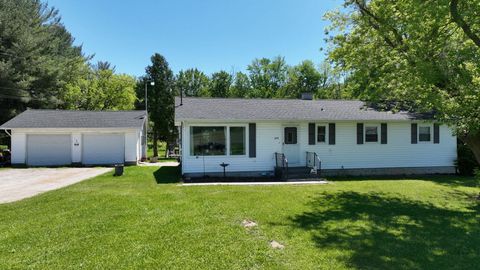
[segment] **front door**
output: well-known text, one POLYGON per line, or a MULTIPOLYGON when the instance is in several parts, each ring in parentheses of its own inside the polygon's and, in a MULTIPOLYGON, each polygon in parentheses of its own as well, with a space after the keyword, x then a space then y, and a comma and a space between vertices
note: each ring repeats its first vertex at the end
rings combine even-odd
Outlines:
POLYGON ((296 127, 284 127, 283 146, 283 151, 288 161, 289 165, 298 165, 299 163, 299 154, 298 133, 298 128, 296 127))

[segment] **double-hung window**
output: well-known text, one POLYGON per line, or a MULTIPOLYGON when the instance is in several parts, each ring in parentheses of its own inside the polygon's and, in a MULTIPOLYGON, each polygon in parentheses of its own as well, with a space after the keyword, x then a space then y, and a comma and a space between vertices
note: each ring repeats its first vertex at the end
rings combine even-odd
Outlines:
POLYGON ((366 126, 365 129, 365 142, 378 142, 378 126, 366 126))
POLYGON ((431 141, 431 127, 429 126, 419 126, 418 133, 420 143, 421 142, 427 142, 431 141))
POLYGON ((230 155, 245 155, 246 153, 246 132, 245 127, 241 127, 231 126, 230 129, 230 155))
POLYGON ((326 126, 322 125, 318 125, 320 126, 317 126, 317 142, 320 143, 325 143, 326 141, 326 126))

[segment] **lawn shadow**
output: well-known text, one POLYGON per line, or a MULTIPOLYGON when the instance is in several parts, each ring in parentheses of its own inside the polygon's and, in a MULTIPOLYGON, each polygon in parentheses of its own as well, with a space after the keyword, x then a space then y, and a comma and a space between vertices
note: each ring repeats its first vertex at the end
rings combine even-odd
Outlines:
POLYGON ((340 249, 349 254, 344 257, 349 266, 362 269, 471 269, 478 267, 480 259, 480 239, 479 204, 472 201, 471 207, 464 211, 456 211, 402 198, 392 198, 384 194, 376 193, 363 194, 354 192, 341 192, 336 194, 326 193, 320 194, 309 203, 310 210, 292 217, 286 225, 305 230, 310 233, 315 244, 320 251, 327 249, 340 249))
POLYGON ((181 177, 180 166, 163 166, 156 170, 153 174, 158 185, 159 184, 165 184, 178 183, 181 181, 181 177))
POLYGON ((475 187, 480 186, 480 181, 473 176, 446 175, 395 175, 391 176, 342 176, 328 177, 328 180, 335 181, 365 181, 380 180, 384 181, 395 180, 420 180, 434 182, 438 184, 455 187, 461 186, 470 187, 475 187))

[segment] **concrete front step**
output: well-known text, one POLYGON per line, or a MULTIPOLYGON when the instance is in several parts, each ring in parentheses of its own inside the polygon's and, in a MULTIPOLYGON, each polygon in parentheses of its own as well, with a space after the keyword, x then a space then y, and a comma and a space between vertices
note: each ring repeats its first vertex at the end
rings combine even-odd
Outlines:
POLYGON ((286 179, 311 179, 320 178, 320 175, 318 174, 312 174, 311 172, 311 168, 307 167, 289 167, 288 170, 288 174, 286 175, 286 179))
POLYGON ((321 176, 317 174, 291 174, 289 173, 286 177, 286 179, 314 179, 321 178, 321 176))

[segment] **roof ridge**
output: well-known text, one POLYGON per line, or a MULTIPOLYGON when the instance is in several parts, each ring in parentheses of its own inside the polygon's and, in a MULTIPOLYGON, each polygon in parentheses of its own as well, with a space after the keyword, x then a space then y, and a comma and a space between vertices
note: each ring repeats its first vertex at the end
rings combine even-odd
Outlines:
POLYGON ((146 110, 72 110, 54 109, 35 109, 27 108, 26 112, 27 111, 42 111, 61 112, 146 112, 146 110))
MULTIPOLYGON (((347 101, 351 101, 366 102, 358 99, 321 99, 305 100, 297 98, 240 98, 220 97, 194 97, 188 96, 190 97, 183 97, 183 99, 204 99, 209 100, 207 99, 216 100, 270 100, 275 101, 273 100, 286 101, 336 101, 340 101, 338 102, 347 101)), ((174 97, 180 99, 179 95, 174 97)))

